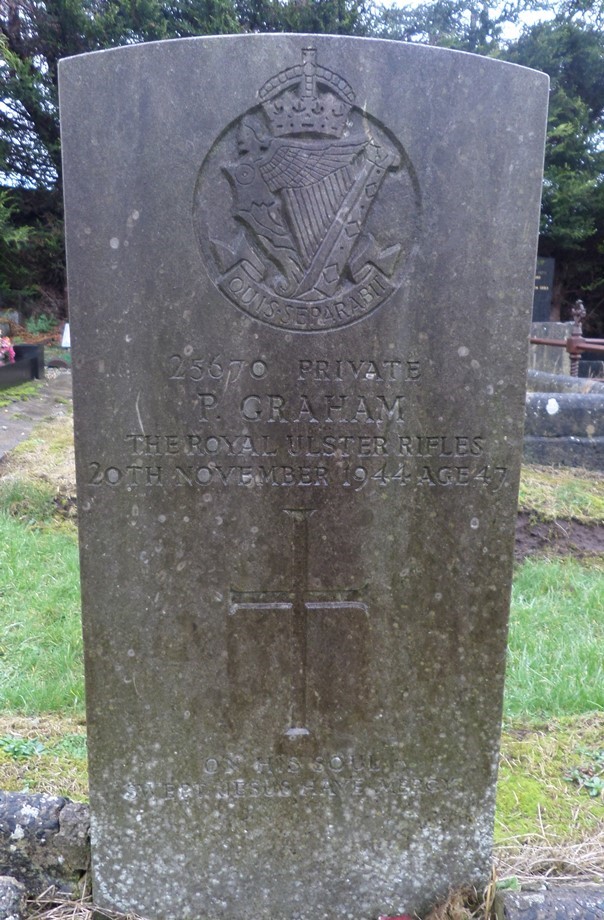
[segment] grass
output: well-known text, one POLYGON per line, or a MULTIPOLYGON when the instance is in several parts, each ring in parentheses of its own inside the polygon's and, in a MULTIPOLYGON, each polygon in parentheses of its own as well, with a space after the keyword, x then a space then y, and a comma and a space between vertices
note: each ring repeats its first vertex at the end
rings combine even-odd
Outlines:
MULTIPOLYGON (((24 523, 0 512, 0 570, 2 574, 2 587, 0 591, 0 656, 2 660, 0 675, 0 709, 28 713, 81 711, 83 706, 82 656, 77 542, 74 534, 24 523)), ((41 497, 37 494, 23 498, 20 503, 26 505, 28 514, 41 497)))
POLYGON ((75 492, 74 452, 73 437, 73 420, 70 414, 44 421, 37 425, 30 437, 16 446, 11 452, 9 458, 3 459, 0 484, 9 481, 19 481, 29 486, 36 486, 42 484, 56 490, 75 492))
POLYGON ((532 512, 541 520, 572 519, 587 523, 597 523, 604 522, 604 492, 602 475, 598 472, 582 470, 525 465, 522 469, 519 497, 519 506, 521 510, 532 512))
POLYGON ((577 715, 595 710, 604 711, 604 575, 596 568, 587 568, 570 558, 558 560, 529 559, 519 566, 514 579, 505 702, 505 713, 508 718, 539 719, 565 715, 577 715))
POLYGON ((59 514, 57 510, 66 508, 66 498, 75 488, 73 480, 73 436, 71 419, 63 418, 38 426, 31 437, 17 448, 2 468, 0 483, 0 613, 0 709, 29 714, 83 712, 83 670, 80 616, 79 567, 76 528, 68 512, 59 514))
POLYGON ((27 382, 0 391, 0 408, 3 408, 14 403, 27 400, 37 395, 42 385, 42 381, 37 380, 27 382))
POLYGON ((0 715, 0 772, 2 789, 7 791, 38 792, 66 796, 75 801, 85 801, 88 797, 88 784, 86 754, 86 732, 84 718, 48 715, 33 717, 12 714, 0 715))
POLYGON ((45 361, 46 365, 51 359, 59 359, 65 362, 70 367, 72 362, 71 357, 71 349, 65 349, 58 345, 45 345, 44 349, 45 361))
MULTIPOLYGON (((604 831, 604 795, 592 796, 586 782, 599 769, 598 758, 604 751, 604 712, 551 720, 528 727, 519 721, 506 724, 503 735, 499 779, 497 791, 496 842, 503 846, 540 840, 568 838, 570 829, 575 840, 584 840, 604 831)), ((604 854, 600 864, 604 871, 604 854)))
POLYGON ((94 907, 90 898, 74 901, 65 896, 52 891, 47 894, 44 894, 28 905, 30 909, 28 916, 33 920, 143 920, 136 915, 130 913, 126 915, 94 907))

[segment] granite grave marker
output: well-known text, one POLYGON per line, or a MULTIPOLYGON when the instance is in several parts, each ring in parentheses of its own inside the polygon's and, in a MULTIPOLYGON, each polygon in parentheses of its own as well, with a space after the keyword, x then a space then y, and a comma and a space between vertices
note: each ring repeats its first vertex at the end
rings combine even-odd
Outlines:
POLYGON ((95 900, 106 908, 132 910, 152 920, 365 919, 426 910, 453 886, 488 880, 516 497, 521 446, 528 326, 532 301, 547 90, 545 75, 471 55, 399 43, 320 36, 247 35, 148 44, 68 59, 60 65, 88 712, 95 900))

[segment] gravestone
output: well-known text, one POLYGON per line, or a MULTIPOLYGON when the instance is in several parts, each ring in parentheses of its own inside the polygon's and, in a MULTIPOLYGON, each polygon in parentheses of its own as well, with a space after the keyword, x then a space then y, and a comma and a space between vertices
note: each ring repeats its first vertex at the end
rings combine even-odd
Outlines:
POLYGON ((537 263, 535 277, 532 319, 533 323, 550 323, 552 302, 555 265, 555 259, 551 258, 539 257, 537 263))
POLYGON ((454 886, 488 880, 510 583, 548 81, 543 74, 465 54, 395 43, 320 36, 246 36, 163 42, 64 60, 61 79, 71 323, 73 342, 95 899, 102 907, 133 910, 152 920, 374 918, 424 910, 454 886))
MULTIPOLYGON (((565 347, 535 344, 530 344, 528 365, 530 369, 555 374, 563 374, 570 375, 570 357, 565 347)), ((530 337, 550 339, 565 342, 571 333, 573 323, 563 323, 545 322, 541 323, 531 322, 530 337)))

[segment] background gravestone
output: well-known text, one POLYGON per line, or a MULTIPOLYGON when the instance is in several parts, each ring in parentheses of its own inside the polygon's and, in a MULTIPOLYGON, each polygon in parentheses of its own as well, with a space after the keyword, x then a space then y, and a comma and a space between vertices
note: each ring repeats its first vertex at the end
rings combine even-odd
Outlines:
MULTIPOLYGON (((541 371, 554 374, 570 375, 570 356, 564 347, 546 345, 530 344, 528 365, 531 370, 541 371)), ((571 333, 572 323, 562 323, 546 322, 540 323, 532 322, 530 329, 530 337, 552 339, 565 342, 571 333)))
POLYGON ((370 917, 423 910, 455 885, 488 878, 511 564, 547 95, 547 77, 514 66, 444 50, 346 38, 257 35, 174 41, 103 52, 62 62, 61 88, 74 372, 96 902, 106 907, 131 909, 154 920, 370 917))
POLYGON ((549 323, 551 316, 555 264, 555 258, 549 258, 541 257, 537 259, 535 279, 532 317, 533 323, 549 323))

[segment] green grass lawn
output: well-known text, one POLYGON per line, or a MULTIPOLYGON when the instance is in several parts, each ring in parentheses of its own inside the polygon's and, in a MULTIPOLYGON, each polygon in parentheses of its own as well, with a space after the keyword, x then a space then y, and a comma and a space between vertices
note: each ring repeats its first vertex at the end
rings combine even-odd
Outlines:
POLYGON ((0 513, 0 571, 2 575, 0 593, 0 709, 30 714, 53 712, 71 713, 83 711, 83 670, 80 610, 78 553, 75 533, 25 523, 0 513))
POLYGON ((596 567, 587 567, 570 558, 559 560, 529 559, 517 568, 514 578, 505 701, 505 717, 513 719, 542 719, 604 710, 604 573, 596 567))

